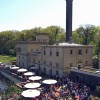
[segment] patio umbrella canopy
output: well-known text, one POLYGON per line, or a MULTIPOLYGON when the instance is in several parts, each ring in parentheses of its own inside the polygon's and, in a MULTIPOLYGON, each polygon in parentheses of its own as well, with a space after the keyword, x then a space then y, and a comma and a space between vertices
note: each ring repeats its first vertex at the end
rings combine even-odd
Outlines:
POLYGON ((23 74, 26 76, 36 75, 34 74, 36 73, 31 72, 27 72, 23 74))
POLYGON ((16 70, 19 72, 26 72, 28 70, 26 69, 21 68, 21 69, 16 70))
POLYGON ((31 82, 33 83, 28 83, 23 86, 26 88, 37 88, 41 86, 41 84, 39 83, 35 83, 31 82))
POLYGON ((58 82, 55 80, 51 79, 47 79, 42 82, 45 84, 56 84, 58 82))
POLYGON ((10 67, 10 69, 19 69, 21 67, 13 66, 15 67, 10 67))
POLYGON ((40 76, 33 76, 29 77, 29 80, 35 81, 36 80, 41 80, 43 78, 40 76))
POLYGON ((21 95, 27 98, 33 98, 40 95, 40 91, 36 90, 37 89, 31 90, 33 89, 29 89, 24 91, 23 91, 21 95))
POLYGON ((32 67, 29 69, 38 69, 38 67, 32 67))

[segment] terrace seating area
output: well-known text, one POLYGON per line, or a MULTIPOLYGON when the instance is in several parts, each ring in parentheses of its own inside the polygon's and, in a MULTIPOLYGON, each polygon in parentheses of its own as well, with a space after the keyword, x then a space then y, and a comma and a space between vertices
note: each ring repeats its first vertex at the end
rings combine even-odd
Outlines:
MULTIPOLYGON (((37 83, 37 82, 41 84, 41 86, 37 88, 32 89, 33 90, 37 90, 41 93, 37 96, 30 97, 26 96, 26 97, 22 95, 22 93, 18 96, 18 100, 89 100, 91 93, 91 91, 89 87, 84 84, 81 84, 81 83, 77 81, 73 81, 70 77, 63 77, 61 78, 58 76, 53 77, 51 80, 55 80, 57 81, 56 83, 52 83, 51 85, 50 80, 48 81, 50 82, 46 84, 42 82, 46 79, 49 79, 47 78, 46 77, 44 78, 41 74, 41 79, 39 80, 33 80, 33 81, 29 79, 31 78, 28 78, 32 76, 29 76, 25 77, 24 74, 25 72, 29 72, 27 71, 26 71, 23 73, 19 74, 17 70, 15 70, 15 71, 10 68, 2 68, 1 70, 6 73, 10 75, 19 80, 20 80, 20 82, 16 84, 23 92, 26 90, 30 89, 31 88, 25 88, 25 85, 28 83, 32 83, 30 82, 36 83, 37 83)), ((33 74, 33 77, 37 75, 36 73, 34 76, 33 74)))

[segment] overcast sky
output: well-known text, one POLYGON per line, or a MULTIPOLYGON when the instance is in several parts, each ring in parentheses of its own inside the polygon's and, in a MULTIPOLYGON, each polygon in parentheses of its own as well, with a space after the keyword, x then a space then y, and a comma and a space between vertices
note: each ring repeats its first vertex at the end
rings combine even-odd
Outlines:
MULTIPOLYGON (((66 5, 65 0, 0 0, 0 31, 13 30, 17 30, 30 29, 36 27, 44 27, 42 28, 52 25, 56 25, 60 26, 65 29, 66 21, 66 5)), ((81 25, 88 24, 90 24, 98 26, 100 25, 100 0, 73 0, 73 31, 81 25)))

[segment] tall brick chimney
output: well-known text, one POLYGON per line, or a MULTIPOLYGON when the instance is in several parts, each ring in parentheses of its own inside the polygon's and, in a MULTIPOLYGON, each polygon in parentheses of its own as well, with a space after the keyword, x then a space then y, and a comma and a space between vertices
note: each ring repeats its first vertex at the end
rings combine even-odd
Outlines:
POLYGON ((72 6, 73 0, 66 0, 66 42, 69 42, 73 40, 71 40, 72 38, 72 6))

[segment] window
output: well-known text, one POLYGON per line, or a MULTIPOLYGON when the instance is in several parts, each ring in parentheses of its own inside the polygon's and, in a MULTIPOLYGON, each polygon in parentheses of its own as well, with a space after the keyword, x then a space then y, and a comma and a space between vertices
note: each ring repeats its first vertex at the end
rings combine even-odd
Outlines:
POLYGON ((52 66, 52 62, 50 62, 50 68, 52 66))
POLYGON ((46 74, 46 68, 44 66, 44 71, 46 74))
POLYGON ((46 64, 46 61, 45 61, 42 63, 46 64))
POLYGON ((59 67, 59 63, 56 63, 56 67, 59 67))
POLYGON ((52 55, 52 51, 50 51, 50 57, 52 55))
POLYGON ((46 55, 46 51, 44 51, 44 55, 46 55))
POLYGON ((88 51, 86 48, 86 53, 87 55, 88 51))
POLYGON ((59 56, 59 52, 57 50, 56 55, 57 56, 59 56))
POLYGON ((51 70, 50 68, 49 73, 52 77, 52 69, 51 70))
POLYGON ((38 43, 40 40, 41 39, 37 39, 38 43))
POLYGON ((43 42, 47 42, 47 39, 43 39, 43 42))
POLYGON ((59 73, 57 69, 56 71, 56 75, 59 75, 59 73))
POLYGON ((74 51, 70 50, 70 54, 73 54, 73 52, 74 51))
POLYGON ((20 63, 19 61, 19 65, 20 67, 20 63))
POLYGON ((69 67, 73 67, 73 63, 68 64, 71 66, 69 67))
POLYGON ((78 54, 82 55, 82 51, 80 50, 79 49, 78 54))
POLYGON ((88 65, 88 61, 85 61, 85 65, 87 66, 88 65))
POLYGON ((34 64, 35 62, 35 60, 33 59, 34 64))
POLYGON ((38 64, 40 64, 40 61, 38 61, 38 64))
POLYGON ((24 66, 24 63, 22 63, 22 66, 24 66))
POLYGON ((19 46, 17 49, 17 52, 21 52, 21 48, 19 46))
POLYGON ((78 63, 82 63, 81 59, 78 59, 78 63))

